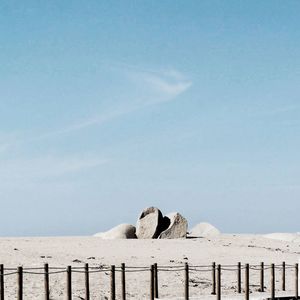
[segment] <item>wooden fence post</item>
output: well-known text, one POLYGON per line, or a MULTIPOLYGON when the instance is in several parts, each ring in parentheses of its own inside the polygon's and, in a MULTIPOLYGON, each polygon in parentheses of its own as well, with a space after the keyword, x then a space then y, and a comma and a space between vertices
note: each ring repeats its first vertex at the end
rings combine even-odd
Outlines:
POLYGON ((47 263, 45 264, 44 265, 44 288, 45 296, 45 300, 49 300, 50 299, 49 282, 49 267, 47 263))
POLYGON ((87 263, 86 262, 84 267, 85 273, 85 300, 89 300, 90 298, 90 291, 89 276, 89 264, 87 263))
POLYGON ((238 293, 241 293, 241 262, 238 262, 237 276, 238 286, 238 293))
POLYGON ((214 261, 212 264, 212 291, 211 293, 212 295, 216 295, 216 264, 214 261))
POLYGON ((295 298, 298 299, 298 295, 299 283, 298 276, 299 278, 299 267, 298 263, 296 264, 295 265, 295 298))
POLYGON ((282 262, 282 291, 285 291, 286 289, 286 263, 284 262, 282 262))
POLYGON ((185 300, 189 300, 189 267, 188 263, 185 263, 185 300))
POLYGON ((271 264, 271 299, 274 300, 275 298, 275 265, 273 264, 271 264))
POLYGON ((264 292, 264 262, 261 262, 260 277, 260 292, 264 292))
POLYGON ((110 280, 110 286, 111 284, 110 293, 111 297, 109 298, 112 300, 116 300, 116 294, 115 277, 115 265, 111 265, 110 280))
POLYGON ((245 267, 245 300, 249 300, 250 291, 249 288, 249 264, 246 264, 245 267))
POLYGON ((23 269, 22 267, 18 267, 18 271, 17 269, 18 275, 18 286, 17 299, 19 300, 23 300, 23 269))
POLYGON ((151 265, 150 270, 150 300, 154 300, 154 265, 151 265))
POLYGON ((158 298, 158 294, 159 296, 158 291, 158 267, 156 262, 154 265, 154 294, 155 298, 158 298))
POLYGON ((4 266, 2 263, 0 266, 0 300, 4 300, 4 266))
POLYGON ((218 264, 217 269, 217 290, 216 294, 217 296, 217 300, 221 300, 221 266, 222 265, 218 264))
POLYGON ((67 268, 67 300, 71 300, 72 298, 72 268, 73 267, 69 266, 67 268))
POLYGON ((121 298, 122 300, 126 300, 126 282, 125 275, 126 277, 125 272, 126 272, 125 267, 125 263, 122 263, 121 266, 121 298))

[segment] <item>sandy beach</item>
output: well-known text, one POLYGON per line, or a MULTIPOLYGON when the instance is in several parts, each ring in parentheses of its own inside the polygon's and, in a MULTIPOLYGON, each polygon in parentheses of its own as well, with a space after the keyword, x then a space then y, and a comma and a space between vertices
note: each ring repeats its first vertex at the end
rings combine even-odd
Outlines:
MULTIPOLYGON (((43 267, 44 263, 48 263, 50 267, 65 267, 69 265, 75 267, 81 267, 86 263, 93 267, 116 265, 117 268, 123 263, 130 267, 148 267, 155 262, 160 266, 183 266, 186 261, 192 266, 209 265, 213 262, 224 265, 235 265, 239 262, 257 265, 263 262, 267 265, 271 263, 280 264, 284 261, 288 264, 296 264, 300 255, 300 247, 298 243, 267 238, 257 235, 242 235, 222 234, 213 238, 182 239, 176 240, 106 240, 95 237, 55 237, 33 238, 1 238, 0 256, 5 268, 14 268, 18 266, 29 267, 43 267)), ((181 268, 175 271, 169 272, 159 271, 159 299, 182 299, 184 292, 184 274, 181 268)), ((149 299, 149 287, 150 275, 149 271, 126 273, 126 287, 128 299, 149 299)), ((214 299, 217 297, 211 295, 211 272, 190 272, 190 293, 191 299, 214 299)), ((90 285, 91 299, 109 299, 110 273, 108 271, 99 273, 90 273, 90 285)), ((24 299, 43 299, 43 275, 24 273, 24 299)), ((225 269, 222 273, 222 293, 225 299, 244 299, 236 294, 237 275, 235 271, 225 269)), ((66 289, 66 273, 50 274, 50 299, 65 299, 66 289)), ((73 299, 84 299, 84 273, 74 273, 72 277, 73 289, 73 299)), ((16 299, 16 275, 5 276, 5 293, 6 299, 16 299)), ((251 299, 263 299, 254 297, 261 296, 258 292, 259 285, 259 271, 250 270, 250 285, 251 299)), ((294 269, 287 269, 286 274, 287 280, 286 287, 288 295, 294 295, 294 269)), ((266 277, 265 281, 266 289, 265 298, 269 295, 270 270, 265 270, 266 277)), ((278 293, 281 288, 281 271, 276 269, 276 287, 278 293)), ((116 272, 117 299, 120 299, 120 273, 116 272)), ((245 275, 242 271, 242 281, 245 275)))

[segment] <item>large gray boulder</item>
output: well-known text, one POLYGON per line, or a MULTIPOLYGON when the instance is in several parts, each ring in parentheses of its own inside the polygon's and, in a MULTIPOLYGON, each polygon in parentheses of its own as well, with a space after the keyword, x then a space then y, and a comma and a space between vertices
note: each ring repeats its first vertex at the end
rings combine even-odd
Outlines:
POLYGON ((177 212, 173 213, 171 213, 165 216, 170 220, 170 222, 169 227, 160 234, 159 237, 161 239, 171 239, 186 238, 188 226, 188 222, 187 221, 182 215, 177 212))
POLYGON ((154 207, 150 207, 143 210, 138 219, 136 227, 136 234, 138 239, 154 239, 158 238, 161 232, 167 228, 169 224, 169 220, 165 218, 163 218, 163 216, 161 212, 158 208, 154 207))
POLYGON ((94 235, 94 236, 99 237, 103 239, 136 239, 136 229, 133 225, 127 224, 121 224, 105 232, 101 232, 94 235))

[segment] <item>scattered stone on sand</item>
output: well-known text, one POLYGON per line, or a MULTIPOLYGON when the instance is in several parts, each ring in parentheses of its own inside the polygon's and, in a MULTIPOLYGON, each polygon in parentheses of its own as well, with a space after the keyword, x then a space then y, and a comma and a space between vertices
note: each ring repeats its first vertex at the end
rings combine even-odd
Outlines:
POLYGON ((220 232, 217 228, 210 224, 205 222, 197 224, 191 231, 190 230, 189 237, 211 237, 216 236, 220 234, 220 232))
POLYGON ((100 237, 103 239, 136 239, 136 229, 133 225, 127 224, 121 224, 113 228, 106 232, 103 232, 95 234, 94 236, 99 237, 100 237))
POLYGON ((182 215, 177 212, 173 213, 171 213, 166 216, 170 221, 170 223, 167 229, 162 232, 159 237, 161 239, 169 239, 186 238, 188 226, 188 222, 187 221, 182 215))
POLYGON ((168 219, 164 218, 161 212, 158 208, 154 207, 150 207, 143 210, 137 222, 136 230, 136 234, 138 239, 154 239, 158 238, 161 232, 168 228, 169 224, 168 219))

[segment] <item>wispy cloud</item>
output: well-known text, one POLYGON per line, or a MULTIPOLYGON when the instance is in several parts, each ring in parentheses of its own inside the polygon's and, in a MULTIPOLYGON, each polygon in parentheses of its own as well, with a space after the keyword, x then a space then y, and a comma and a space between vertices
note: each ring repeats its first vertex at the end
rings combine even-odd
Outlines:
POLYGON ((125 74, 129 78, 137 85, 144 85, 149 91, 159 93, 159 100, 149 98, 147 102, 154 103, 164 102, 165 101, 174 99, 189 89, 192 85, 192 81, 188 79, 186 75, 179 71, 173 68, 161 69, 154 70, 154 69, 141 68, 139 67, 126 64, 120 64, 114 67, 114 68, 125 74))
POLYGON ((11 184, 13 182, 16 184, 30 182, 37 180, 38 181, 47 179, 56 178, 66 175, 75 174, 88 169, 95 168, 107 163, 109 161, 94 157, 82 157, 78 156, 68 157, 43 156, 43 157, 34 158, 30 159, 26 158, 22 159, 0 160, 0 181, 2 185, 7 182, 11 184))
POLYGON ((72 123, 40 134, 32 135, 28 135, 24 137, 21 136, 10 138, 0 136, 0 154, 19 144, 34 142, 72 133, 80 130, 105 123, 140 110, 146 107, 156 105, 176 99, 185 92, 192 86, 192 81, 187 78, 182 72, 171 68, 167 69, 147 69, 125 64, 112 63, 110 67, 113 71, 120 75, 132 85, 137 88, 139 88, 144 92, 140 99, 133 99, 129 97, 126 101, 119 101, 119 103, 111 103, 111 107, 108 107, 104 112, 96 113, 90 117, 79 120, 76 120, 72 123))
POLYGON ((159 102, 168 101, 173 99, 177 97, 183 93, 191 87, 192 83, 191 81, 182 78, 178 79, 179 78, 178 74, 168 73, 170 74, 164 73, 159 75, 150 73, 143 73, 140 75, 142 80, 146 83, 154 90, 162 94, 159 102))
POLYGON ((274 116, 287 114, 296 112, 300 110, 300 106, 295 104, 293 104, 289 105, 281 106, 277 107, 273 107, 269 109, 266 109, 262 111, 256 113, 255 115, 262 116, 274 116))
POLYGON ((186 91, 192 86, 192 82, 182 73, 174 69, 156 70, 144 69, 129 65, 123 64, 115 64, 111 67, 114 71, 123 74, 125 78, 138 87, 142 87, 145 94, 142 100, 136 101, 136 99, 129 99, 118 104, 115 104, 104 113, 96 114, 88 118, 77 121, 60 129, 45 133, 34 138, 37 140, 49 138, 73 132, 93 126, 99 125, 112 120, 137 111, 148 106, 157 105, 161 103, 174 100, 186 91))
POLYGON ((122 116, 128 113, 130 113, 135 110, 132 106, 128 108, 122 108, 103 114, 98 114, 86 119, 80 120, 69 125, 63 127, 59 129, 44 133, 30 138, 30 142, 31 141, 41 140, 58 136, 78 131, 79 130, 89 127, 99 125, 114 119, 120 116, 122 116))

